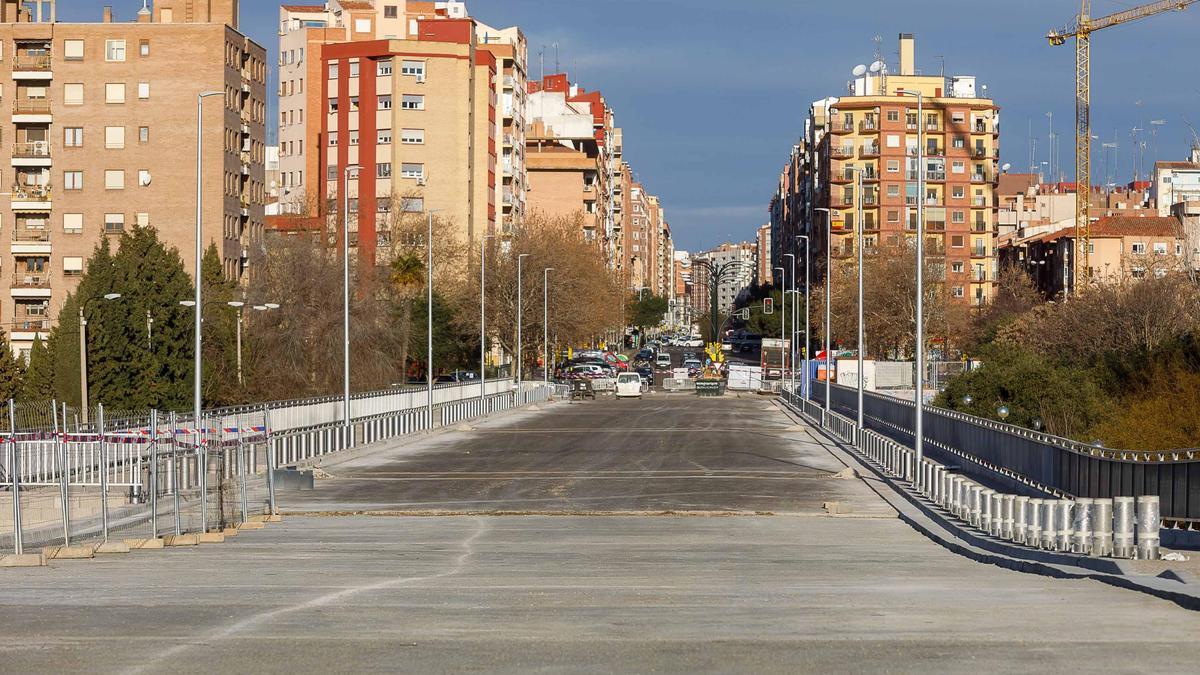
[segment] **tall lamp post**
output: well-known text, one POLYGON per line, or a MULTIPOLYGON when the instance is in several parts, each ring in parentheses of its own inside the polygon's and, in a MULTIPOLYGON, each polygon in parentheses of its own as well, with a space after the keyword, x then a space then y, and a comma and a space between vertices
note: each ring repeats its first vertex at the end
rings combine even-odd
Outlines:
POLYGON ((804 241, 805 253, 805 292, 805 344, 803 354, 805 365, 802 387, 804 399, 808 401, 810 384, 807 369, 808 359, 811 340, 810 333, 810 269, 811 265, 810 246, 810 239, 808 235, 797 235, 795 239, 804 241))
MULTIPOLYGON (((343 316, 343 407, 344 427, 349 430, 351 422, 350 377, 350 274, 349 251, 349 223, 350 217, 349 200, 351 172, 359 169, 359 165, 349 165, 344 168, 343 195, 343 316)), ((352 444, 351 439, 347 438, 347 446, 352 444)))
POLYGON ((864 400, 864 276, 863 256, 864 252, 863 231, 864 222, 863 207, 863 169, 855 169, 856 181, 856 215, 857 261, 858 266, 857 293, 858 307, 857 360, 857 432, 856 445, 861 447, 864 418, 863 404, 864 400))
POLYGON ((433 424, 433 337, 432 333, 433 325, 433 248, 432 244, 433 226, 433 214, 439 210, 429 210, 427 213, 428 217, 427 246, 427 258, 426 262, 427 274, 427 393, 426 409, 428 429, 432 430, 433 424))
POLYGON ((549 371, 550 367, 549 356, 548 327, 548 276, 550 271, 555 271, 555 268, 544 268, 544 282, 543 286, 544 294, 544 300, 543 307, 544 311, 543 324, 544 333, 543 338, 543 360, 544 382, 547 386, 549 383, 549 371))
POLYGON ((85 311, 88 304, 91 300, 100 299, 107 301, 112 301, 123 297, 118 293, 110 293, 102 296, 90 298, 82 301, 79 308, 80 364, 80 382, 82 422, 86 425, 89 419, 88 406, 88 384, 86 339, 87 321, 85 311))
POLYGON ((523 374, 523 360, 522 351, 523 343, 522 338, 523 302, 523 261, 526 257, 530 257, 530 254, 519 254, 517 258, 518 265, 517 286, 517 316, 515 360, 515 377, 518 388, 521 383, 523 374))
POLYGON ((486 304, 485 300, 486 294, 486 252, 487 240, 495 236, 488 234, 482 236, 480 241, 481 249, 480 292, 480 309, 481 325, 480 336, 481 340, 480 351, 480 399, 481 405, 486 405, 486 353, 487 349, 486 332, 486 304))
POLYGON ((781 322, 781 339, 784 338, 786 332, 787 304, 787 280, 786 269, 780 266, 773 269, 778 270, 783 281, 780 300, 781 322))
MULTIPOLYGON (((784 349, 787 356, 784 360, 784 370, 781 371, 781 377, 787 378, 784 374, 789 370, 788 365, 794 371, 794 360, 790 364, 786 363, 787 359, 792 357, 793 352, 792 343, 794 340, 794 327, 788 327, 786 319, 786 308, 781 319, 782 332, 787 332, 786 343, 784 349)), ((787 276, 785 271, 785 282, 784 291, 781 297, 781 304, 785 309, 789 301, 789 293, 795 290, 796 284, 795 265, 796 257, 794 253, 786 253, 783 257, 790 258, 791 282, 791 289, 787 289, 787 276)), ((794 389, 794 376, 793 378, 793 391, 794 389)))
POLYGON ((915 342, 915 386, 914 457, 916 467, 920 466, 923 460, 923 416, 924 400, 923 396, 925 351, 923 317, 924 290, 923 286, 924 242, 924 213, 923 206, 925 187, 925 171, 923 153, 924 142, 923 131, 923 93, 919 91, 899 90, 900 95, 917 97, 918 108, 918 138, 917 151, 918 173, 918 189, 916 235, 916 255, 915 342))
POLYGON ((207 453, 201 442, 202 430, 202 353, 201 349, 202 331, 202 269, 203 237, 202 232, 203 208, 203 99, 210 97, 224 95, 223 91, 210 90, 197 93, 197 134, 196 187, 195 241, 194 262, 194 364, 193 403, 195 434, 195 443, 200 461, 201 519, 201 530, 207 532, 207 453))
MULTIPOLYGON (((816 207, 813 211, 824 211, 826 216, 825 253, 826 260, 825 273, 825 305, 824 332, 825 354, 825 391, 824 410, 828 413, 831 409, 831 374, 832 370, 831 323, 831 287, 833 278, 831 266, 832 208, 816 207)), ((832 191, 829 197, 832 201, 832 191)))

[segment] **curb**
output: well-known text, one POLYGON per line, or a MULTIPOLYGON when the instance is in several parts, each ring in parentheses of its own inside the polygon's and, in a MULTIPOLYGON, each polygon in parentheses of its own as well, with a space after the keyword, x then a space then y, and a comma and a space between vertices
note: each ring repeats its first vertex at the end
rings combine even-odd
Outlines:
POLYGON ((1166 569, 1157 576, 1134 574, 1130 569, 1132 561, 1039 551, 1011 545, 1001 540, 988 538, 962 527, 896 480, 888 476, 858 455, 857 449, 844 444, 824 429, 810 422, 802 415, 780 401, 779 406, 788 416, 805 424, 829 442, 827 449, 845 465, 859 470, 865 483, 896 511, 900 519, 929 539, 955 553, 977 561, 1016 571, 1063 579, 1091 579, 1116 587, 1139 592, 1170 601, 1186 609, 1200 612, 1200 587, 1188 583, 1192 575, 1166 569))

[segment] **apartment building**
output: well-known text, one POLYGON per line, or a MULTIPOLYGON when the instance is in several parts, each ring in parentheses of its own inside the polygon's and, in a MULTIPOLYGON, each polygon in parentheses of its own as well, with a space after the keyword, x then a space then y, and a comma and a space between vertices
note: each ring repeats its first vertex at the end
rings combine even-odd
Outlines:
MULTIPOLYGON (((697 256, 720 269, 736 265, 732 272, 721 275, 717 291, 718 305, 720 311, 727 312, 731 310, 735 301, 741 292, 753 284, 757 267, 757 244, 753 242, 730 243, 726 242, 711 250, 697 256)), ((706 293, 711 292, 711 273, 706 269, 694 270, 693 278, 705 277, 703 284, 706 293)), ((706 294, 699 301, 707 313, 710 299, 706 294)))
POLYGON ((470 17, 463 2, 409 2, 385 0, 334 0, 322 6, 285 5, 281 8, 280 99, 280 142, 281 212, 294 216, 273 221, 274 228, 289 229, 299 220, 305 228, 325 228, 331 217, 341 227, 342 198, 349 194, 351 240, 360 262, 373 265, 388 257, 391 239, 388 224, 407 213, 418 216, 432 210, 449 225, 448 233, 464 243, 496 232, 498 220, 505 234, 521 221, 524 211, 524 109, 527 44, 519 28, 492 28, 470 17), (351 166, 362 167, 348 182, 344 171, 351 166))
MULTIPOLYGON (((1056 230, 1073 225, 1075 220, 1076 188, 1075 183, 1046 184, 1040 183, 1036 174, 1001 174, 997 188, 997 235, 999 244, 1000 240, 1056 230)), ((1093 221, 1112 216, 1143 217, 1160 215, 1160 210, 1156 207, 1149 182, 1140 181, 1117 187, 1092 186, 1089 195, 1089 218, 1093 221)))
MULTIPOLYGON (((1098 283, 1117 283, 1189 269, 1190 257, 1183 223, 1176 217, 1147 216, 1143 217, 1111 216, 1092 222, 1089 262, 1092 270, 1089 278, 1098 283)), ((998 252, 1002 264, 1014 266, 1027 272, 1043 295, 1052 299, 1063 294, 1073 273, 1071 259, 1078 244, 1075 228, 1072 222, 1068 227, 1000 241, 998 252)))
POLYGON ((1159 216, 1169 216, 1174 205, 1188 202, 1200 201, 1200 148, 1192 148, 1190 161, 1160 161, 1155 163, 1152 187, 1159 216))
POLYGON ((241 280, 246 272, 248 249, 262 238, 265 175, 266 51, 238 31, 237 0, 159 0, 123 22, 106 7, 95 23, 58 23, 54 0, 38 3, 32 13, 26 3, 4 0, 0 5, 0 74, 12 99, 12 112, 0 134, 0 151, 9 156, 12 173, 10 199, 0 206, 0 220, 13 229, 6 270, 0 270, 0 285, 7 285, 0 311, 14 350, 24 352, 50 329, 66 296, 76 289, 87 260, 102 237, 115 237, 130 228, 153 226, 166 244, 186 252, 194 249, 196 114, 197 95, 212 90, 220 93, 203 103, 204 192, 203 245, 217 244, 227 278, 241 280))
POLYGON ((770 222, 758 228, 756 238, 757 249, 756 254, 756 281, 762 285, 770 282, 774 279, 774 271, 771 267, 772 259, 771 244, 772 226, 770 222))
POLYGON ((952 297, 981 306, 992 296, 996 265, 993 245, 1000 132, 1000 111, 973 76, 944 77, 917 73, 915 37, 903 33, 899 40, 899 62, 895 72, 882 61, 855 69, 845 95, 814 101, 805 127, 806 139, 793 153, 772 203, 772 213, 780 212, 779 234, 772 252, 803 254, 793 235, 809 233, 813 242, 815 278, 821 278, 825 248, 837 262, 853 258, 857 245, 872 250, 910 245, 915 236, 918 203, 924 205, 925 253, 944 264, 944 281, 952 297), (857 241, 856 224, 860 214, 856 178, 860 171, 864 182, 861 195, 862 241, 857 241), (918 98, 905 92, 922 93, 922 110, 918 113, 918 98), (922 166, 918 166, 918 142, 922 143, 922 166), (923 195, 918 181, 924 176, 923 195), (826 224, 832 233, 826 242, 826 224))
POLYGON ((629 288, 635 292, 650 285, 652 275, 651 254, 658 255, 653 249, 652 232, 654 228, 651 217, 650 196, 641 184, 634 182, 630 188, 630 216, 622 231, 626 241, 625 264, 629 288))

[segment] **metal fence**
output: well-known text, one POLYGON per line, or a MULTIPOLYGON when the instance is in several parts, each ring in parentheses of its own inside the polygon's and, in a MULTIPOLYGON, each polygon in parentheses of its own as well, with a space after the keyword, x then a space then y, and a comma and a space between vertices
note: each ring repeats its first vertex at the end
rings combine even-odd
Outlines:
MULTIPOLYGON (((1155 495, 1160 497, 1163 518, 1171 525, 1193 528, 1200 527, 1200 450, 1183 450, 1164 452, 1145 452, 1100 448, 1055 436, 948 410, 926 406, 924 420, 926 446, 930 455, 953 455, 968 471, 991 472, 1007 480, 1016 480, 1048 492, 1083 498, 1155 495)), ((914 402, 866 392, 864 396, 864 417, 867 427, 903 443, 911 443, 915 409, 914 402)), ((852 417, 857 417, 856 389, 832 385, 832 410, 852 417)), ((824 386, 812 386, 812 398, 824 405, 824 386)))
MULTIPOLYGON (((56 405, 51 429, 0 434, 0 489, 11 498, 0 500, 0 548, 19 553, 31 546, 137 542, 166 536, 221 531, 275 512, 274 469, 350 448, 455 424, 551 398, 554 389, 535 382, 516 387, 509 380, 489 386, 497 392, 479 398, 479 384, 437 389, 431 421, 425 397, 363 396, 357 410, 378 410, 373 414, 356 416, 348 427, 339 420, 281 430, 274 426, 276 414, 284 414, 293 425, 304 415, 320 420, 327 412, 324 401, 307 401, 297 405, 212 411, 197 424, 174 414, 112 419, 98 406, 94 431, 75 432, 61 419, 70 412, 56 405)), ((16 414, 10 410, 10 425, 16 414)))
POLYGON ((973 480, 955 465, 942 463, 926 456, 919 463, 913 450, 882 433, 869 429, 859 429, 855 421, 832 410, 826 412, 821 404, 785 390, 783 396, 786 403, 843 442, 863 460, 958 521, 982 534, 1015 544, 1037 549, 1105 557, 1157 559, 1160 551, 1161 499, 1156 495, 1124 495, 1096 498, 1049 494, 1034 496, 1007 492, 973 480))

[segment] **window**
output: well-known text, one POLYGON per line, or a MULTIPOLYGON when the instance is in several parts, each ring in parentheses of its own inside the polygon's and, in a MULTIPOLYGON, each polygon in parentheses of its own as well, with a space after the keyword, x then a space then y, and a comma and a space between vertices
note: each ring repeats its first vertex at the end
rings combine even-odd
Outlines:
POLYGON ((404 178, 414 178, 419 179, 424 177, 424 165, 419 163, 402 163, 401 176, 404 178))
POLYGON ((957 273, 963 273, 965 269, 964 263, 960 261, 952 262, 952 272, 957 273))
POLYGON ((1131 252, 1134 254, 1144 254, 1146 251, 1146 247, 1145 243, 1139 242, 1134 242, 1131 247, 1131 252))
POLYGON ((393 72, 393 61, 390 59, 382 59, 377 62, 377 76, 390 76, 393 72))
POLYGON ((889 210, 887 214, 887 218, 889 223, 898 223, 900 220, 900 212, 897 210, 889 210))
POLYGON ((964 237, 960 235, 956 235, 951 237, 951 246, 955 248, 960 248, 964 247, 964 237))
POLYGON ((890 122, 898 122, 899 118, 899 110, 887 110, 887 120, 890 122))
POLYGON ((351 96, 349 100, 350 104, 350 111, 357 111, 359 108, 359 97, 355 96, 351 96))
POLYGON ((953 161, 952 164, 952 173, 957 174, 961 174, 965 173, 965 163, 962 161, 953 161))
POLYGON ((384 5, 384 18, 391 19, 398 18, 398 10, 396 5, 384 5))
POLYGON ((359 143, 359 130, 349 130, 348 142, 350 146, 357 146, 359 143))
POLYGON ((355 19, 355 33, 372 33, 371 21, 370 19, 355 19))
POLYGON ((64 59, 70 61, 81 61, 84 57, 84 41, 81 39, 69 39, 64 41, 64 59))
POLYGON ((424 144, 424 129, 403 129, 401 134, 402 144, 424 144))
POLYGON ((139 52, 140 56, 145 57, 149 56, 150 52, 150 44, 148 40, 141 40, 139 44, 139 52))
POLYGON ((139 143, 149 143, 149 130, 148 126, 140 126, 139 129, 139 143))
POLYGON ((148 187, 151 183, 151 174, 149 170, 141 169, 143 170, 139 170, 138 185, 142 187, 148 187))
POLYGON ((63 258, 63 271, 65 276, 81 276, 83 272, 84 261, 82 257, 72 257, 68 256, 63 258))
POLYGON ((358 198, 351 198, 347 200, 348 212, 353 213, 357 213, 359 210, 359 202, 358 198))
POLYGON ((961 124, 965 122, 965 113, 961 112, 953 112, 951 116, 952 118, 952 122, 961 124))
POLYGON ((960 210, 956 210, 952 212, 952 223, 960 224, 965 222, 965 213, 960 210))
POLYGON ((889 184, 887 187, 887 197, 898 197, 900 193, 900 186, 897 184, 889 184))
POLYGON ((392 95, 382 95, 378 97, 378 110, 392 110, 392 95))
POLYGON ((135 216, 135 222, 136 226, 140 228, 144 228, 149 226, 149 213, 136 213, 135 216))
POLYGON ((424 95, 412 95, 406 94, 402 96, 402 109, 409 110, 424 110, 424 95))
POLYGON ((64 190, 82 190, 83 186, 83 171, 64 171, 64 190))
POLYGON ((83 226, 83 213, 65 213, 63 216, 63 228, 65 234, 81 234, 83 226))
POLYGON ((900 164, 899 160, 887 160, 887 166, 886 170, 890 173, 898 173, 900 170, 900 164))
POLYGON ((84 85, 81 83, 69 83, 64 85, 64 105, 82 105, 84 102, 84 85))
POLYGON ((328 102, 329 106, 328 109, 330 113, 334 113, 338 112, 339 106, 338 99, 335 97, 331 97, 328 102))
POLYGON ((64 127, 64 147, 82 147, 83 143, 83 127, 64 127))
POLYGON ((125 83, 108 83, 105 85, 106 99, 106 103, 113 104, 125 103, 125 83))
POLYGON ((379 178, 391 178, 392 174, 392 164, 390 163, 377 163, 376 168, 377 166, 376 177, 379 178))
POLYGON ((339 71, 337 62, 329 62, 327 69, 327 75, 328 79, 337 79, 339 71))
POLYGON ((104 227, 105 233, 111 234, 114 233, 120 233, 124 231, 124 225, 125 219, 124 214, 116 213, 106 213, 105 216, 104 227))
POLYGON ((402 61, 401 74, 403 75, 410 76, 425 75, 425 61, 416 61, 407 60, 402 61))
POLYGON ((953 297, 958 298, 964 298, 964 290, 962 286, 953 286, 952 293, 953 297))
POLYGON ((376 203, 377 207, 376 209, 377 213, 389 213, 391 210, 391 197, 381 196, 377 198, 376 203))
POLYGON ((889 134, 886 139, 886 143, 887 147, 892 148, 896 148, 900 147, 901 143, 900 135, 896 134, 889 134))
POLYGON ((106 61, 113 62, 122 62, 126 60, 126 44, 125 40, 106 40, 106 61))
POLYGON ((150 84, 147 82, 139 82, 138 87, 138 99, 148 99, 150 96, 150 84))
POLYGON ((952 197, 956 199, 960 199, 965 198, 965 188, 962 186, 952 186, 952 197))
POLYGON ((351 61, 349 64, 349 78, 359 78, 359 68, 360 64, 356 61, 351 61))
POLYGON ((392 143, 392 129, 379 129, 377 132, 377 145, 386 145, 392 143))
POLYGON ((338 133, 335 131, 328 132, 329 147, 336 147, 338 143, 338 133))
POLYGON ((1146 277, 1146 272, 1145 268, 1139 267, 1135 267, 1131 269, 1131 276, 1136 279, 1140 279, 1146 277))
POLYGON ((105 190, 119 190, 124 189, 124 170, 105 170, 105 190))
POLYGON ((117 126, 113 127, 105 127, 105 145, 106 149, 123 149, 125 146, 125 128, 122 126, 117 126))
POLYGON ((424 211, 424 202, 423 198, 418 197, 416 198, 405 198, 402 202, 402 211, 408 213, 419 213, 424 211))
POLYGON ((1175 255, 1180 257, 1183 253, 1182 244, 1180 243, 1176 243, 1175 246, 1175 255))
POLYGON ((1153 243, 1153 250, 1156 255, 1166 255, 1168 252, 1168 244, 1160 242, 1153 243))

